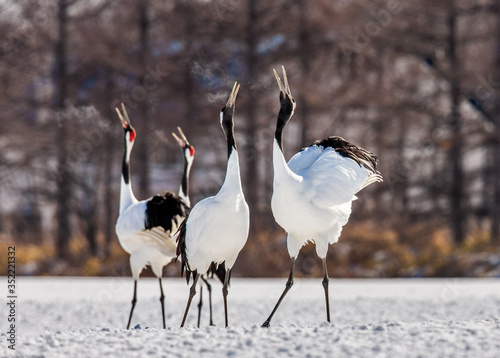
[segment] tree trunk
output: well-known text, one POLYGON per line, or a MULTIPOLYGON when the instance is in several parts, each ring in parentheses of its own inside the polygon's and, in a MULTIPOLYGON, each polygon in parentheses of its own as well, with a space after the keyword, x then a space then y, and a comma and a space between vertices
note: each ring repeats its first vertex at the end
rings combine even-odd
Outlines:
MULTIPOLYGON (((493 176, 492 174, 494 188, 493 203, 491 213, 491 222, 490 235, 492 242, 500 243, 500 180, 497 178, 500 178, 500 120, 499 122, 500 110, 497 108, 500 107, 497 103, 496 105, 495 114, 496 121, 495 126, 495 136, 493 146, 493 156, 494 164, 492 167, 493 176)), ((496 95, 499 96, 496 100, 500 102, 500 95, 496 95)), ((496 67, 500 66, 497 63, 496 67)))
MULTIPOLYGON (((98 217, 98 213, 95 195, 96 194, 92 193, 90 198, 84 199, 87 201, 82 205, 85 206, 81 209, 80 218, 84 222, 85 232, 85 237, 87 241, 88 245, 89 254, 94 257, 98 255, 97 228, 98 217)), ((92 188, 88 188, 89 191, 92 192, 92 188)))
MULTIPOLYGON (((104 139, 105 143, 104 170, 105 189, 104 190, 104 236, 105 240, 104 249, 104 254, 107 259, 111 256, 111 246, 114 236, 114 227, 113 208, 118 206, 114 203, 113 188, 118 186, 118 182, 114 183, 113 180, 112 169, 114 148, 113 137, 110 135, 106 135, 104 139)), ((113 102, 114 82, 113 74, 112 70, 109 70, 106 88, 107 102, 105 103, 109 104, 113 102)), ((113 119, 117 116, 109 105, 105 105, 105 116, 110 122, 111 128, 118 127, 118 121, 113 119)))
POLYGON ((184 72, 184 87, 185 105, 184 118, 186 125, 184 129, 188 133, 192 132, 193 127, 197 127, 195 122, 201 119, 196 114, 196 102, 194 96, 194 81, 192 73, 193 56, 192 49, 192 44, 194 40, 193 31, 195 27, 193 20, 192 9, 189 2, 183 2, 181 3, 184 22, 184 37, 186 41, 186 48, 183 66, 184 72))
POLYGON ((301 148, 304 148, 310 144, 308 129, 309 127, 309 106, 307 98, 305 95, 309 87, 311 71, 310 58, 311 60, 310 41, 310 35, 308 29, 308 20, 307 7, 304 0, 297 0, 297 2, 300 14, 299 23, 300 28, 299 29, 300 57, 300 61, 302 73, 302 80, 303 88, 300 92, 297 100, 298 106, 298 116, 301 124, 300 139, 301 148))
POLYGON ((140 199, 148 198, 151 194, 151 187, 149 171, 150 167, 149 152, 148 143, 150 114, 149 110, 148 97, 149 93, 147 93, 143 85, 147 74, 146 69, 148 64, 149 52, 149 32, 150 22, 148 16, 149 2, 146 0, 140 0, 138 6, 140 37, 140 51, 139 55, 140 65, 137 87, 141 89, 142 94, 136 94, 136 100, 138 101, 137 126, 139 134, 137 142, 137 156, 138 160, 136 161, 138 168, 137 172, 139 176, 138 190, 140 199))
POLYGON ((410 184, 408 172, 409 170, 407 161, 405 157, 405 148, 407 144, 407 134, 408 126, 403 119, 401 119, 398 137, 396 141, 397 155, 396 165, 394 179, 394 193, 393 198, 394 202, 393 206, 398 217, 398 222, 402 230, 406 229, 405 225, 406 225, 408 217, 408 201, 409 203, 407 192, 410 184))
MULTIPOLYGON (((495 92, 495 102, 493 116, 495 123, 495 137, 493 143, 493 155, 492 176, 492 180, 494 187, 493 203, 491 213, 491 222, 490 235, 492 242, 500 243, 500 161, 500 88, 496 87, 495 92)), ((496 36, 495 59, 493 71, 493 78, 496 84, 500 79, 500 5, 495 1, 497 19, 496 28, 496 36)))
POLYGON ((67 122, 70 118, 66 118, 65 109, 65 103, 67 96, 67 11, 68 5, 66 0, 59 0, 58 7, 58 25, 59 37, 55 47, 54 66, 54 75, 56 83, 56 88, 54 105, 56 115, 59 116, 59 125, 57 130, 56 139, 58 162, 57 174, 56 213, 57 230, 56 235, 56 247, 57 257, 64 259, 69 259, 69 243, 71 232, 70 219, 71 174, 68 164, 66 148, 67 148, 67 122))
POLYGON ((248 11, 247 26, 246 30, 247 34, 247 48, 246 61, 248 77, 247 79, 248 85, 248 95, 246 133, 246 173, 245 177, 246 191, 246 197, 250 210, 253 215, 251 229, 251 235, 257 232, 255 228, 260 226, 258 206, 259 198, 259 191, 258 150, 257 135, 258 121, 256 109, 259 107, 257 94, 250 84, 257 76, 256 66, 257 62, 256 46, 257 40, 256 26, 257 16, 257 0, 247 0, 248 11))
POLYGON ((458 244, 463 242, 465 236, 466 218, 464 203, 464 179, 462 161, 463 154, 462 149, 461 122, 459 109, 460 99, 459 65, 456 50, 456 34, 457 36, 456 21, 457 18, 455 10, 454 1, 451 1, 449 17, 449 51, 451 70, 450 92, 451 110, 449 121, 449 125, 451 130, 451 146, 449 154, 450 155, 451 173, 450 201, 451 211, 451 225, 454 241, 458 244))

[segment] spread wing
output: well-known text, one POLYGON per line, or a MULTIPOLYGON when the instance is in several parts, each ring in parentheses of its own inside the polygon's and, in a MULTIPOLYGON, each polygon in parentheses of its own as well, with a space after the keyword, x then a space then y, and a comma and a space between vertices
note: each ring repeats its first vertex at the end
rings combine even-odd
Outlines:
POLYGON ((319 207, 329 207, 343 204, 353 200, 356 193, 360 191, 364 186, 370 174, 367 169, 361 166, 352 159, 344 157, 339 154, 332 148, 327 148, 323 152, 313 164, 306 169, 303 169, 301 174, 304 178, 305 190, 304 194, 319 207))
POLYGON ((299 175, 305 170, 307 170, 320 156, 323 152, 324 148, 313 145, 305 148, 295 154, 287 163, 290 169, 295 173, 299 175))
POLYGON ((319 141, 297 153, 288 163, 289 168, 295 173, 303 177, 303 195, 316 205, 320 207, 330 207, 343 204, 353 200, 356 193, 371 183, 383 180, 376 168, 376 157, 371 153, 361 148, 351 144, 339 137, 329 137, 323 140, 319 141))

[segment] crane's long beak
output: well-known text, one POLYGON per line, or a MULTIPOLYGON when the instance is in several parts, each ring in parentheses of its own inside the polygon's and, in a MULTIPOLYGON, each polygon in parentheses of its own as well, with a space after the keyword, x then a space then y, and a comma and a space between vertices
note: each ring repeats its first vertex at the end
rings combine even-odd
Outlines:
POLYGON ((127 125, 131 125, 131 121, 130 120, 125 106, 124 103, 121 104, 122 108, 123 114, 127 123, 129 124, 127 125))
POLYGON ((287 95, 291 96, 291 92, 287 77, 286 72, 284 66, 282 66, 282 69, 284 81, 284 86, 282 83, 280 78, 275 69, 273 69, 274 74, 278 83, 280 90, 283 94, 283 95, 287 95))
POLYGON ((283 78, 284 78, 285 91, 291 96, 291 90, 288 81, 286 72, 284 66, 282 65, 283 78))
POLYGON ((226 107, 233 107, 235 103, 236 98, 239 90, 240 86, 237 82, 235 82, 232 89, 231 93, 226 104, 226 107))
POLYGON ((122 104, 123 116, 122 114, 119 109, 119 108, 116 107, 115 109, 117 113, 119 118, 121 121, 124 128, 126 128, 131 125, 129 117, 124 104, 122 102, 121 106, 122 104))
POLYGON ((275 69, 273 69, 274 74, 278 84, 280 91, 281 93, 282 91, 284 95, 285 93, 285 92, 282 85, 281 81, 275 69))
POLYGON ((173 132, 172 134, 181 147, 189 146, 190 145, 184 133, 180 127, 177 127, 178 131, 179 131, 180 137, 178 136, 173 132))

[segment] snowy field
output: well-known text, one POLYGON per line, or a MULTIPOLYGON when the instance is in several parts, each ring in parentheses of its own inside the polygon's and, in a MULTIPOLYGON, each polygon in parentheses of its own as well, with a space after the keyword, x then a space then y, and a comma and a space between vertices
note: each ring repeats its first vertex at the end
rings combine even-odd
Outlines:
MULTIPOLYGON (((276 315, 269 330, 260 327, 274 305, 287 279, 233 279, 228 297, 230 329, 223 328, 223 310, 220 283, 213 280, 215 327, 208 327, 208 300, 205 296, 201 329, 195 329, 198 295, 194 299, 185 330, 179 328, 188 293, 185 281, 180 279, 164 279, 168 329, 161 329, 161 312, 157 279, 140 279, 138 289, 138 300, 132 324, 134 330, 124 330, 130 307, 133 283, 131 278, 18 278, 17 327, 16 352, 7 349, 7 324, 6 303, 2 304, 0 323, 0 357, 255 357, 500 357, 500 280, 466 280, 456 279, 330 280, 330 287, 333 324, 325 322, 324 297, 320 279, 297 280, 276 315)), ((6 288, 6 277, 1 279, 6 288)))

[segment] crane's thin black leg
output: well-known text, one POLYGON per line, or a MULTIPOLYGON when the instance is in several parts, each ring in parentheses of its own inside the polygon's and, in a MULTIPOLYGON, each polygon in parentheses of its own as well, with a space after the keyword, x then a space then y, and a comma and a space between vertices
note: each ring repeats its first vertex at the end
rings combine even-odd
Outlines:
POLYGON ((187 316, 192 300, 196 293, 196 286, 200 275, 198 274, 195 275, 194 281, 190 289, 190 293, 186 307, 182 322, 180 328, 184 327, 184 326, 187 316))
POLYGON ((136 302, 137 302, 136 296, 137 286, 137 280, 134 280, 134 292, 132 301, 132 305, 131 310, 129 316, 127 327, 127 329, 129 329, 132 317, 136 302))
POLYGON ((227 305, 228 285, 230 274, 230 270, 229 268, 226 272, 223 288, 222 290, 224 302, 225 322, 225 326, 227 329, 228 325, 228 318, 227 305))
POLYGON ((162 310, 163 328, 166 329, 165 312, 164 300, 165 298, 163 289, 162 285, 162 281, 160 277, 159 279, 160 291, 161 292, 160 301, 162 310))
POLYGON ((273 316, 277 310, 282 301, 292 286, 294 281, 293 282, 294 269, 295 261, 295 257, 293 257, 291 263, 291 268, 288 280, 287 280, 285 289, 279 299, 276 305, 267 320, 263 323, 262 327, 266 327, 266 328, 270 327, 270 323, 273 316))
POLYGON ((214 326, 212 312, 212 288, 210 284, 207 279, 206 279, 202 276, 201 278, 205 284, 206 284, 209 296, 209 312, 210 326, 214 326))
POLYGON ((324 273, 324 278, 322 282, 322 284, 324 288, 325 293, 326 309, 327 317, 327 321, 330 322, 330 314, 329 295, 329 280, 328 275, 326 258, 322 258, 323 263, 324 273))
POLYGON ((198 305, 198 317, 197 326, 198 328, 200 327, 201 315, 202 305, 203 287, 201 283, 200 286, 200 299, 198 305))

